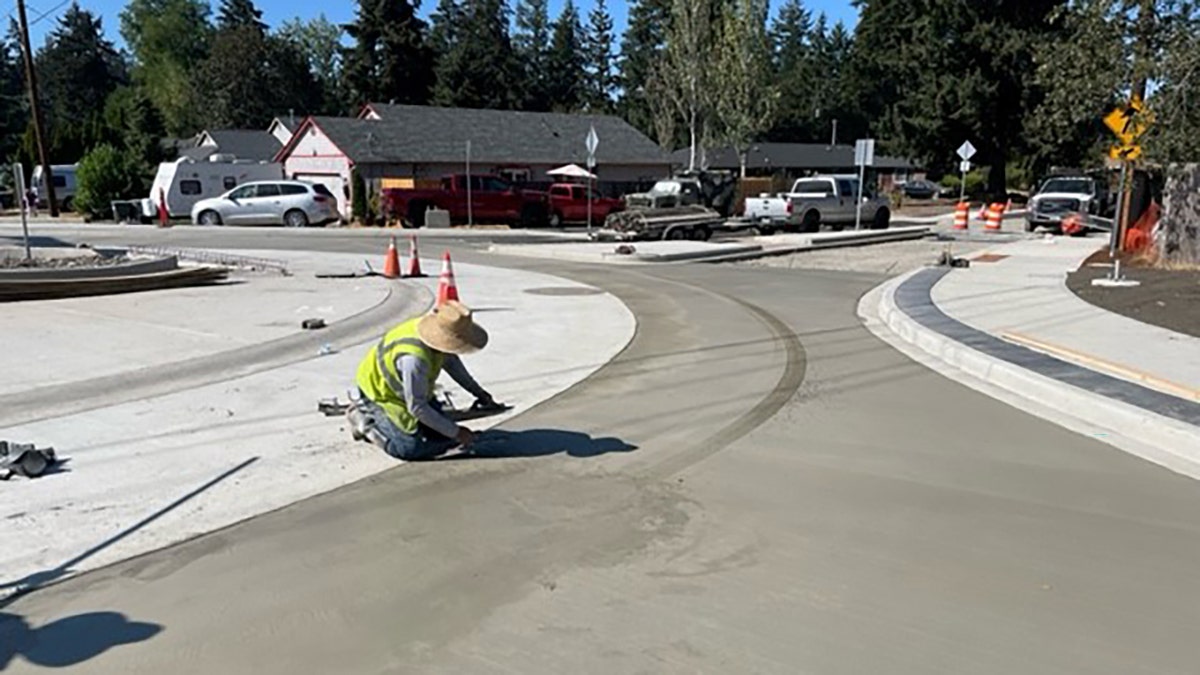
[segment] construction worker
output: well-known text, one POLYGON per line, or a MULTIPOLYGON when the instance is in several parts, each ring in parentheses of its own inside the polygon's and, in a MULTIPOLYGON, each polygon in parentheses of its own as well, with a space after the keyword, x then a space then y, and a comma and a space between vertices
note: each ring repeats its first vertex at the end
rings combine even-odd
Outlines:
POLYGON ((370 349, 358 367, 357 378, 360 400, 352 404, 347 414, 355 440, 368 439, 392 456, 409 461, 431 459, 455 447, 469 448, 475 438, 474 432, 446 418, 433 395, 434 384, 442 370, 477 399, 476 406, 487 408, 498 407, 493 397, 474 380, 458 356, 483 349, 488 341, 488 333, 474 322, 471 311, 457 301, 449 301, 423 316, 405 322, 388 331, 378 343, 370 349))

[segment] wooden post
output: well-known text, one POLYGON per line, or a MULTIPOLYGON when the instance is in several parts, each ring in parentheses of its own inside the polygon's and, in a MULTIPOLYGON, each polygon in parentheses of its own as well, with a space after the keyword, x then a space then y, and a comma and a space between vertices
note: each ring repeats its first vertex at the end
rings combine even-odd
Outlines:
POLYGON ((23 52, 26 75, 26 79, 36 143, 46 189, 50 216, 56 218, 59 214, 51 167, 46 150, 42 125, 41 113, 38 96, 34 59, 30 44, 27 19, 24 0, 17 0, 20 35, 23 52))

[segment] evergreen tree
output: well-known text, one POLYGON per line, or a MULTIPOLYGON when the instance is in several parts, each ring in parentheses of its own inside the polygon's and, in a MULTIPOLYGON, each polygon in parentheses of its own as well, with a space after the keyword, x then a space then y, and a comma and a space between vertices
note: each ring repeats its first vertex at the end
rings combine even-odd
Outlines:
POLYGON ((103 132, 102 113, 107 97, 127 80, 124 64, 111 43, 104 38, 100 19, 73 3, 60 19, 58 25, 48 36, 45 44, 36 57, 39 78, 40 96, 45 106, 44 113, 48 151, 53 162, 76 162, 86 150, 99 141, 103 132))
POLYGON ((671 10, 672 0, 635 0, 629 5, 628 22, 621 46, 620 69, 619 79, 622 91, 620 106, 627 120, 632 124, 647 133, 665 128, 655 119, 662 116, 654 113, 647 89, 652 75, 661 61, 666 42, 666 35, 671 23, 671 10))
POLYGON ((1060 40, 1049 17, 1062 6, 1061 0, 1025 0, 1019 3, 964 3, 953 0, 925 0, 921 12, 904 0, 864 0, 857 30, 851 73, 858 108, 878 115, 871 125, 880 137, 890 139, 890 149, 920 159, 932 170, 952 170, 957 161, 953 150, 968 138, 980 149, 976 161, 989 167, 988 191, 997 198, 1006 193, 1007 162, 1028 153, 1029 148, 1022 131, 1027 117, 1042 97, 1034 80, 1036 47, 1045 42, 1060 40))
POLYGON ((220 31, 246 27, 255 29, 264 34, 267 30, 267 25, 261 21, 262 13, 254 4, 252 0, 222 0, 217 21, 217 27, 220 31))
POLYGON ((200 64, 206 58, 212 29, 208 22, 210 7, 204 0, 130 0, 120 15, 121 34, 133 55, 133 76, 163 115, 168 133, 179 136, 195 134, 202 124, 199 118, 202 111, 196 106, 192 89, 192 81, 200 64))
MULTIPOLYGON (((440 105, 474 108, 513 109, 519 107, 523 99, 519 86, 521 70, 508 32, 509 12, 504 0, 472 0, 465 5, 444 4, 449 11, 444 15, 451 23, 442 27, 438 36, 439 46, 446 45, 438 61, 434 101, 440 105)), ((444 7, 439 4, 439 15, 444 7)))
POLYGON ((21 138, 28 124, 28 112, 20 50, 16 42, 3 37, 0 41, 0 161, 7 163, 15 161, 21 138))
POLYGON ((577 10, 572 0, 566 0, 563 10, 554 26, 553 39, 548 59, 548 79, 551 107, 557 111, 571 112, 580 109, 584 103, 585 87, 584 54, 582 49, 583 31, 577 10))
POLYGON ((605 0, 596 0, 593 8, 589 15, 589 23, 585 41, 585 61, 586 85, 585 102, 588 110, 599 113, 611 113, 613 109, 613 94, 618 85, 612 62, 613 58, 613 21, 608 12, 605 0))
POLYGON ((518 0, 516 7, 516 31, 514 35, 514 45, 519 62, 523 65, 525 103, 524 108, 528 110, 549 110, 554 100, 550 81, 553 76, 550 63, 551 45, 551 28, 546 0, 518 0))
POLYGON ((420 104, 428 103, 434 83, 434 52, 426 41, 427 24, 416 15, 416 4, 407 0, 360 0, 356 21, 343 27, 355 43, 343 53, 345 78, 353 107, 374 101, 420 104))
POLYGON ((285 41, 303 57, 312 76, 321 88, 322 100, 318 110, 321 114, 340 115, 352 112, 348 104, 348 97, 343 76, 343 56, 340 41, 343 31, 340 26, 331 22, 322 14, 318 17, 305 21, 296 18, 285 22, 278 31, 278 37, 285 41))
POLYGON ((458 29, 465 23, 462 3, 458 0, 439 0, 437 7, 431 15, 430 45, 434 52, 435 64, 440 64, 447 56, 458 39, 458 29))
POLYGON ((224 17, 212 40, 209 55, 200 65, 195 82, 196 101, 203 112, 205 126, 211 128, 265 128, 272 118, 283 112, 309 113, 320 107, 323 96, 303 54, 287 39, 266 34, 252 21, 246 20, 259 12, 249 0, 240 0, 235 8, 230 2, 224 6, 233 18, 227 21, 224 17))
POLYGON ((812 142, 817 140, 816 114, 822 105, 814 90, 818 78, 812 38, 815 33, 811 14, 800 0, 786 0, 771 27, 775 72, 780 91, 779 114, 769 136, 773 140, 785 142, 812 142))

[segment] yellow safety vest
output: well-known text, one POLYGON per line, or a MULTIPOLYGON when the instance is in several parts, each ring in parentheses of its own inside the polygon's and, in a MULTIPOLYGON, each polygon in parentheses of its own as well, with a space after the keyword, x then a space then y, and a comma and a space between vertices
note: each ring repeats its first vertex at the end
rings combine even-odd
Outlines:
POLYGON ((406 433, 412 434, 418 430, 418 420, 407 407, 402 380, 396 369, 396 360, 403 354, 413 355, 425 363, 428 373, 428 395, 433 398, 434 384, 443 368, 444 354, 430 348, 421 341, 417 332, 418 317, 397 326, 386 333, 376 345, 371 348, 359 364, 356 381, 359 388, 365 396, 380 406, 396 426, 406 433))

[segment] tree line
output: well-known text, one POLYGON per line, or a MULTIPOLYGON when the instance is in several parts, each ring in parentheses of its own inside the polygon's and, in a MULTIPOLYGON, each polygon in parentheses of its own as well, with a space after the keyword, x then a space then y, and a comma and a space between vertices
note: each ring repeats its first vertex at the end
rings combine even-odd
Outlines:
MULTIPOLYGON (((667 148, 687 147, 696 166, 704 163, 704 149, 719 144, 746 150, 754 141, 829 142, 836 123, 840 142, 877 137, 886 151, 911 158, 937 173, 956 171, 955 147, 969 139, 981 150, 976 161, 989 167, 988 188, 999 193, 1013 176, 1040 172, 1053 164, 1098 165, 1110 138, 1099 121, 1105 110, 1124 101, 1143 82, 1155 121, 1145 147, 1150 158, 1196 159, 1200 137, 1190 131, 1200 119, 1200 30, 1194 5, 1180 0, 856 0, 860 17, 853 30, 810 11, 801 0, 785 0, 771 18, 767 0, 630 0, 628 26, 618 37, 604 0, 596 0, 585 14, 570 0, 554 18, 541 0, 439 0, 426 22, 413 0, 358 0, 354 21, 340 26, 320 17, 268 27, 252 0, 221 0, 215 16, 206 0, 131 0, 119 17, 125 49, 117 51, 95 14, 72 4, 35 54, 52 162, 73 162, 102 143, 136 164, 153 165, 164 137, 186 138, 204 128, 264 128, 274 116, 348 115, 368 101, 529 110, 620 114, 667 148)), ((0 46, 0 158, 34 158, 18 43, 12 30, 0 46)))

